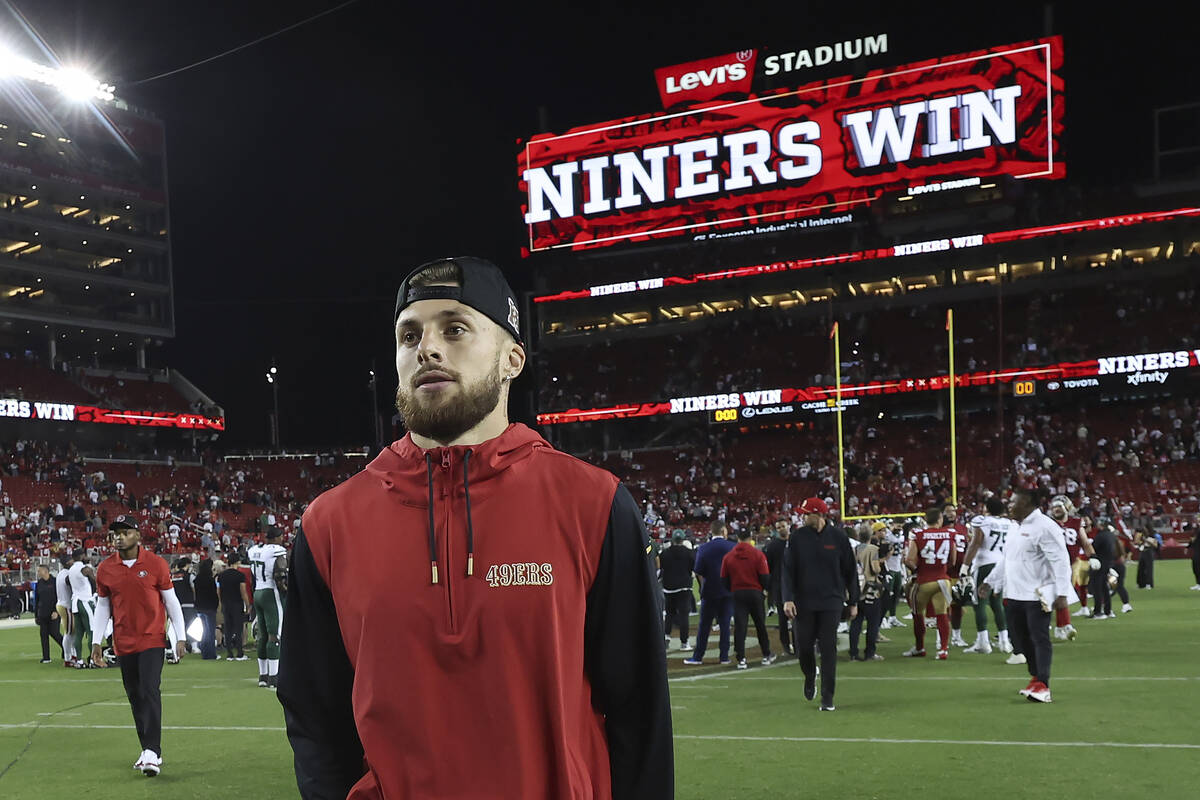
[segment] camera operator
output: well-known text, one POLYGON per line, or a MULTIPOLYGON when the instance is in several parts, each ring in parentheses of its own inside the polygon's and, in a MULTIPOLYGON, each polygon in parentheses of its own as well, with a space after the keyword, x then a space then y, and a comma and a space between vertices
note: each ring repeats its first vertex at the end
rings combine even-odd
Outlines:
POLYGON ((881 529, 862 530, 859 535, 860 543, 856 549, 855 556, 858 566, 860 589, 860 613, 849 622, 849 647, 851 660, 880 661, 884 658, 876 652, 882 613, 883 569, 879 549, 887 546, 882 541, 881 529), (867 627, 865 654, 860 655, 858 645, 864 619, 867 627))

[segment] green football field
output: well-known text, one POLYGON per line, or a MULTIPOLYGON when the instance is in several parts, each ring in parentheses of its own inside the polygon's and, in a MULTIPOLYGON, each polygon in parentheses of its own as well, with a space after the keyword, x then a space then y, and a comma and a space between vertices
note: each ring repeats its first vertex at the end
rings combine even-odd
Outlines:
MULTIPOLYGON (((949 661, 900 659, 899 653, 911 644, 911 629, 887 630, 892 642, 880 646, 885 662, 840 663, 836 713, 822 713, 801 698, 802 681, 794 659, 741 671, 718 667, 684 668, 678 651, 671 651, 672 697, 676 736, 677 798, 901 798, 919 793, 938 798, 1157 799, 1200 797, 1200 592, 1194 592, 1187 562, 1159 563, 1156 590, 1131 590, 1135 612, 1104 621, 1077 620, 1078 640, 1055 645, 1051 705, 1032 704, 1016 693, 1029 680, 1023 667, 1005 665, 1003 655, 973 656, 954 651, 949 661)), ((0 629, 0 797, 181 798, 295 798, 290 750, 282 731, 282 714, 272 691, 256 687, 256 662, 203 662, 194 656, 164 670, 164 770, 151 780, 130 768, 139 751, 117 670, 68 671, 59 664, 40 666, 35 628, 0 629)), ((963 634, 974 640, 970 613, 963 634)), ((714 635, 707 660, 716 660, 714 635)))

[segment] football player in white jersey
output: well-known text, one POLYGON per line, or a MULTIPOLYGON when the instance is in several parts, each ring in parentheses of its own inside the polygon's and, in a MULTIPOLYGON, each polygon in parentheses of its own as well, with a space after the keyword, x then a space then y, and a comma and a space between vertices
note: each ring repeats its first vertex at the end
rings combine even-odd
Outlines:
POLYGON ((75 666, 82 668, 90 666, 91 662, 85 658, 80 658, 79 654, 91 653, 92 643, 92 632, 95 603, 93 583, 94 570, 86 560, 83 549, 76 549, 72 555, 73 563, 67 572, 70 589, 71 605, 70 609, 73 619, 74 632, 73 643, 76 656, 75 666))
MULTIPOLYGON (((986 500, 987 514, 974 517, 970 523, 972 538, 966 554, 966 561, 977 586, 981 586, 1003 556, 1005 539, 1016 525, 1013 521, 1004 517, 1004 505, 999 497, 994 496, 986 500)), ((993 591, 986 600, 980 599, 974 606, 977 634, 975 643, 963 651, 967 653, 992 653, 992 646, 988 636, 987 611, 990 605, 997 629, 999 649, 1005 653, 1012 653, 1012 647, 1008 634, 1002 596, 993 591)))
POLYGON ((255 545, 248 550, 248 558, 254 579, 254 605, 257 630, 256 639, 260 687, 276 687, 279 658, 279 644, 284 608, 284 595, 286 591, 287 551, 279 542, 280 530, 272 525, 266 534, 267 542, 262 545, 255 545))
POLYGON ((898 530, 896 522, 889 522, 883 535, 883 541, 887 551, 884 561, 885 572, 884 581, 885 594, 884 619, 881 628, 904 627, 904 623, 896 616, 898 601, 903 593, 904 575, 903 555, 907 544, 905 534, 898 530))
POLYGON ((75 631, 71 588, 69 578, 69 569, 72 562, 64 556, 62 567, 56 575, 57 611, 65 626, 63 642, 64 666, 71 667, 78 661, 74 635, 75 631))

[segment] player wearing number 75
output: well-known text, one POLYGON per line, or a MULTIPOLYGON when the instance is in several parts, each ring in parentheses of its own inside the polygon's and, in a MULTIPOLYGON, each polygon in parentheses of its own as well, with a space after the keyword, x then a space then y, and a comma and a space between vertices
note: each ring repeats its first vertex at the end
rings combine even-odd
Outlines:
POLYGON ((905 562, 915 574, 909 588, 908 601, 912 610, 915 641, 914 647, 902 654, 907 657, 925 657, 925 612, 928 605, 932 605, 937 624, 939 643, 936 659, 945 660, 948 656, 950 625, 947 610, 951 600, 951 589, 948 568, 957 561, 957 552, 954 543, 955 530, 943 526, 943 508, 934 506, 925 513, 925 521, 929 527, 916 532, 907 549, 905 562))

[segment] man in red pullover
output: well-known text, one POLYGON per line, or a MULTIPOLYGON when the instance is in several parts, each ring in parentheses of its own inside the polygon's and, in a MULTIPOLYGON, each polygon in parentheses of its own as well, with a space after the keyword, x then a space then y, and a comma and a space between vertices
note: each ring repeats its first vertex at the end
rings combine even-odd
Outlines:
POLYGON ((777 657, 772 651, 765 621, 763 591, 767 588, 769 580, 768 564, 764 553, 752 544, 750 526, 743 526, 738 533, 739 543, 722 558, 721 577, 726 587, 733 595, 735 630, 735 649, 738 670, 748 668, 745 652, 748 625, 747 616, 753 619, 762 654, 763 666, 773 664, 777 657))
POLYGON ((508 388, 526 364, 515 296, 497 267, 477 258, 452 258, 418 267, 401 284, 395 311, 397 404, 409 433, 380 453, 366 469, 316 499, 306 508, 293 550, 278 683, 301 796, 306 799, 415 800, 457 797, 520 798, 524 800, 660 800, 673 797, 673 746, 659 590, 639 509, 614 476, 557 451, 530 429, 507 421, 508 388))

